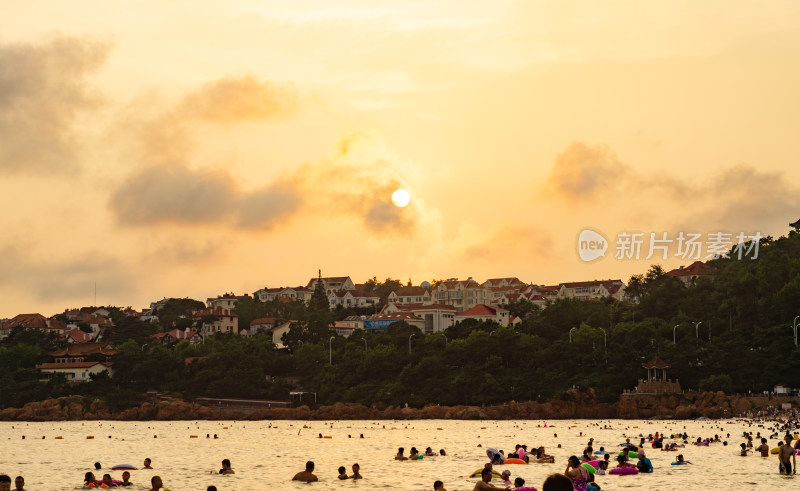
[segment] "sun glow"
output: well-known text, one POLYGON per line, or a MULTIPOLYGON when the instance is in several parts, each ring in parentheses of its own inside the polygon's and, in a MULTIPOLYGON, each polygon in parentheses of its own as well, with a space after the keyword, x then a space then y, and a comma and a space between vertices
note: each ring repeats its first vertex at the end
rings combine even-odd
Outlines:
POLYGON ((392 201, 394 205, 401 208, 407 206, 410 200, 410 195, 407 190, 401 189, 397 189, 392 195, 392 201))

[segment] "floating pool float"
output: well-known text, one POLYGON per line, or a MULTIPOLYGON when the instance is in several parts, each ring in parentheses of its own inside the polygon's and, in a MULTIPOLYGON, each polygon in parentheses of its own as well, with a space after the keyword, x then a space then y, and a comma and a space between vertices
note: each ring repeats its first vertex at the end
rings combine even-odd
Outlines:
POLYGON ((119 464, 121 465, 116 465, 112 467, 111 466, 111 470, 137 470, 137 469, 134 465, 130 464, 119 464))
POLYGON ((639 470, 635 467, 615 467, 608 471, 609 474, 618 475, 634 475, 639 473, 639 470))

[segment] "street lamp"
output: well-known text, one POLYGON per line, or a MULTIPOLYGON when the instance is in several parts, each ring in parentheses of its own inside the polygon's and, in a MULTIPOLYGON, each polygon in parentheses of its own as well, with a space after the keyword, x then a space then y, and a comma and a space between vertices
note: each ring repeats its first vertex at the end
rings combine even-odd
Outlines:
POLYGON ((144 344, 143 346, 142 344, 141 351, 143 352, 145 347, 149 345, 148 344, 144 344))
POLYGON ((332 340, 334 339, 334 335, 329 338, 329 364, 332 365, 332 340))
POLYGON ((411 334, 409 337, 409 355, 411 355, 411 339, 413 338, 414 334, 411 334))
POLYGON ((364 340, 365 346, 365 352, 368 351, 368 344, 366 338, 362 338, 363 342, 364 340))
POLYGON ((794 340, 796 347, 798 344, 798 327, 800 327, 800 324, 798 323, 798 319, 800 319, 800 316, 796 316, 793 322, 793 326, 792 326, 794 334, 794 340))
POLYGON ((701 322, 696 322, 692 321, 696 329, 696 344, 699 344, 699 325, 702 324, 702 320, 701 322))
POLYGON ((673 343, 675 346, 676 342, 676 330, 679 325, 680 324, 678 324, 674 326, 673 331, 673 343))
POLYGON ((604 352, 607 357, 607 334, 606 329, 602 328, 599 328, 603 331, 604 335, 604 352))
POLYGON ((569 330, 569 342, 572 343, 572 331, 576 330, 577 328, 574 327, 569 330))

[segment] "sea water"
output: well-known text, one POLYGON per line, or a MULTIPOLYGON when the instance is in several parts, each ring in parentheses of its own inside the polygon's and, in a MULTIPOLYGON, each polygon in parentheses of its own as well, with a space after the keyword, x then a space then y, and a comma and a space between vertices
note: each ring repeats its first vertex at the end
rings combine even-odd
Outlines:
MULTIPOLYGON (((739 457, 744 430, 770 437, 770 430, 738 421, 633 421, 629 420, 497 421, 414 420, 410 421, 196 421, 146 422, 97 421, 69 422, 0 422, 0 473, 24 476, 27 490, 83 490, 83 475, 92 470, 99 480, 105 472, 119 480, 123 471, 111 471, 112 466, 131 463, 140 469, 131 471, 132 490, 149 489, 150 477, 160 475, 165 487, 174 491, 203 490, 213 483, 219 490, 312 489, 364 490, 369 489, 404 490, 431 489, 435 480, 443 480, 448 491, 472 489, 477 479, 467 477, 487 461, 485 449, 491 447, 511 452, 517 442, 532 447, 544 446, 548 454, 555 456, 555 464, 504 465, 497 470, 510 469, 512 478, 523 477, 527 486, 540 487, 549 473, 564 472, 569 455, 580 456, 590 437, 594 437, 594 450, 602 446, 615 457, 626 437, 638 444, 640 435, 687 432, 690 440, 718 435, 729 444, 715 443, 707 447, 688 445, 675 453, 644 447, 655 469, 654 473, 629 476, 596 476, 603 490, 644 489, 651 490, 800 489, 800 478, 779 475, 777 455, 739 457), (428 447, 445 450, 448 456, 426 457, 418 461, 394 461, 398 447, 406 448, 406 456, 413 445, 422 453, 428 447), (290 480, 310 460, 315 462, 319 483, 305 484, 290 480), (338 466, 345 466, 349 475, 353 463, 359 463, 363 481, 338 481, 338 466), (222 459, 230 459, 236 475, 218 475, 222 459), (671 466, 679 452, 693 465, 671 466), (153 470, 141 469, 145 458, 151 458, 153 470), (94 471, 93 463, 100 462, 103 470, 94 471)), ((778 439, 770 439, 769 446, 776 447, 778 439)))

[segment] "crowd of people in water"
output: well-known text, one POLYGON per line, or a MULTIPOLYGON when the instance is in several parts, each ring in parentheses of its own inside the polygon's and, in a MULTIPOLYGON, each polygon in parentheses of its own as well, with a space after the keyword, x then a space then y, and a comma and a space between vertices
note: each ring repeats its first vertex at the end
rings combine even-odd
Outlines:
MULTIPOLYGON (((646 454, 645 447, 664 452, 678 452, 689 445, 701 447, 719 444, 727 447, 730 433, 705 438, 699 437, 690 442, 689 435, 685 432, 668 435, 658 432, 645 436, 640 434, 636 443, 627 438, 611 453, 601 446, 595 451, 593 438, 589 438, 580 456, 574 454, 568 458, 563 472, 548 474, 542 485, 542 491, 602 491, 595 477, 607 474, 633 474, 654 472, 654 466, 646 454), (666 443, 665 438, 673 440, 666 443)), ((784 475, 797 474, 796 457, 800 452, 800 420, 795 416, 786 420, 773 420, 771 426, 757 425, 765 430, 765 435, 746 430, 742 432, 739 455, 746 456, 757 453, 761 458, 768 458, 773 454, 777 455, 779 472, 784 475), (769 439, 780 439, 776 448, 770 448, 769 439)), ((507 464, 555 463, 554 457, 546 453, 544 446, 516 444, 512 452, 487 447, 485 453, 489 461, 468 477, 479 478, 472 491, 500 490, 539 491, 534 486, 526 486, 525 478, 517 477, 512 481, 510 470, 496 471, 495 466, 507 464)), ((92 488, 132 487, 130 470, 137 470, 132 466, 117 466, 111 470, 123 470, 120 480, 113 479, 110 473, 104 473, 100 462, 95 462, 93 471, 85 472, 83 485, 92 488)), ((443 457, 448 455, 444 449, 434 450, 429 446, 422 452, 412 446, 407 456, 404 447, 399 447, 394 459, 398 461, 422 460, 426 457, 443 457)), ((292 480, 307 483, 319 481, 313 461, 307 461, 303 470, 295 474, 292 480)), ((363 480, 358 462, 353 464, 349 476, 345 465, 337 469, 339 480, 363 480)), ((211 474, 229 475, 235 474, 230 459, 223 459, 219 470, 211 474)), ((160 476, 154 474, 150 479, 150 491, 167 490, 160 476)), ((0 491, 11 491, 11 477, 0 473, 0 491)), ((692 465, 682 453, 678 453, 671 465, 692 465)), ((18 475, 14 480, 15 491, 25 491, 25 479, 18 475)), ((433 491, 446 491, 443 481, 438 479, 433 482, 433 491)), ((151 458, 145 458, 141 469, 153 469, 151 458)), ((207 491, 217 491, 216 486, 207 486, 207 491)))

